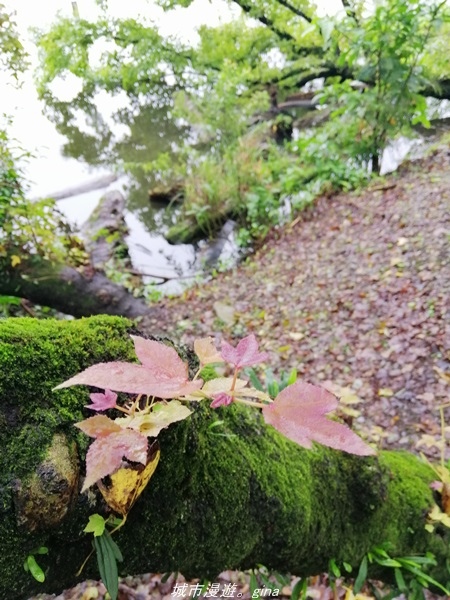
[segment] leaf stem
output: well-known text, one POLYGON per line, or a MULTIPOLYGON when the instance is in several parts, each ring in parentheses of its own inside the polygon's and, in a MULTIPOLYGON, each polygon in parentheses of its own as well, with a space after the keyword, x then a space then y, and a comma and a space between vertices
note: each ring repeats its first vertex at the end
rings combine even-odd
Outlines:
POLYGON ((125 523, 127 518, 127 514, 121 516, 123 516, 123 517, 121 522, 112 530, 109 532, 111 536, 112 535, 122 527, 125 523))
POLYGON ((238 366, 237 368, 236 366, 233 376, 233 378, 230 390, 230 392, 233 392, 235 388, 236 383, 239 370, 238 366))
POLYGON ((130 414, 130 411, 127 409, 116 404, 114 407, 114 409, 124 413, 128 415, 130 414))
POLYGON ((241 398, 234 398, 234 401, 237 402, 254 407, 260 408, 264 408, 268 406, 270 404, 266 404, 259 402, 249 400, 245 400, 241 398))

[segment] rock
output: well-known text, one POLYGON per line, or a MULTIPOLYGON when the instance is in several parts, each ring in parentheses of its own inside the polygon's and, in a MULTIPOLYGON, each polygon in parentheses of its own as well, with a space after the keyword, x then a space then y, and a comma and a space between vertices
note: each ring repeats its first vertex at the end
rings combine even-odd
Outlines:
POLYGON ((17 525, 31 533, 36 531, 58 526, 62 522, 78 495, 79 465, 75 445, 69 444, 65 435, 58 433, 54 435, 52 443, 43 462, 39 465, 28 481, 24 482, 20 480, 14 481, 14 492, 13 496, 16 512, 17 525))

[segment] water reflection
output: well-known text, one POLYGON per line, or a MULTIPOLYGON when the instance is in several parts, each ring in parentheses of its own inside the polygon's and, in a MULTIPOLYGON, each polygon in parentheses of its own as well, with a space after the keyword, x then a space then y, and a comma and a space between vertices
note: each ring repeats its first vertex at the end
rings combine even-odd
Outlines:
POLYGON ((148 195, 149 189, 158 182, 158 176, 152 166, 161 154, 166 154, 175 165, 176 158, 174 150, 180 146, 188 134, 188 129, 172 117, 170 104, 155 106, 150 98, 144 103, 130 102, 112 115, 113 124, 109 124, 97 101, 87 100, 85 94, 79 94, 69 102, 61 102, 50 96, 45 99, 47 107, 46 112, 58 131, 67 140, 64 144, 62 150, 64 156, 81 160, 91 166, 106 166, 110 169, 128 173, 125 188, 128 209, 141 217, 146 227, 150 230, 159 229, 164 222, 161 211, 149 204, 148 195), (84 116, 86 125, 80 126, 79 119, 81 112, 84 116))

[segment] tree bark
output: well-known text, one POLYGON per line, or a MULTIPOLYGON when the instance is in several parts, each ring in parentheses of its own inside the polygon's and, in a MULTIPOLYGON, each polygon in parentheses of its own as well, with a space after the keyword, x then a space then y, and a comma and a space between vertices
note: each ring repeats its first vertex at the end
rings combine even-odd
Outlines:
POLYGON ((120 192, 112 191, 102 197, 98 205, 81 230, 84 241, 84 248, 89 256, 89 264, 77 268, 57 262, 52 262, 38 255, 33 255, 26 258, 21 256, 21 263, 13 267, 11 263, 11 251, 4 257, 0 257, 0 294, 25 298, 33 303, 50 307, 67 314, 80 317, 98 314, 119 315, 132 318, 151 313, 151 309, 142 299, 136 298, 124 287, 113 282, 105 276, 104 269, 107 261, 114 261, 118 268, 129 272, 132 267, 124 239, 128 232, 124 218, 125 200, 120 192))
POLYGON ((0 259, 0 295, 6 295, 26 298, 34 304, 51 307, 61 312, 77 317, 89 316, 99 314, 118 315, 130 318, 150 314, 152 309, 141 299, 135 297, 122 286, 114 283, 106 277, 104 273, 88 267, 80 270, 59 263, 53 263, 36 256, 27 260, 23 260, 19 266, 12 268, 7 259, 0 259))
MULTIPOLYGON (((256 410, 234 405, 213 411, 205 402, 199 404, 191 417, 168 428, 159 436, 161 459, 156 472, 129 515, 126 525, 115 536, 124 556, 122 574, 179 570, 186 576, 214 577, 222 570, 232 568, 246 569, 262 563, 270 569, 304 575, 326 571, 330 559, 357 567, 365 553, 375 545, 390 542, 394 557, 432 551, 442 566, 432 574, 444 582, 445 560, 450 554, 446 533, 427 533, 423 526, 434 499, 429 484, 435 477, 431 468, 412 455, 404 452, 381 452, 378 457, 361 458, 321 447, 306 451, 265 425, 256 410), (219 427, 210 428, 218 420, 224 421, 219 427)), ((23 599, 36 592, 57 591, 77 581, 76 571, 91 550, 91 536, 82 532, 92 513, 108 514, 105 506, 96 490, 79 495, 83 473, 84 457, 89 441, 73 424, 87 416, 88 391, 82 386, 52 392, 54 386, 95 362, 135 359, 129 335, 131 322, 115 317, 97 317, 72 321, 9 319, 0 323, 0 419, 3 425, 0 431, 0 509, 3 513, 0 522, 0 599, 23 599), (42 545, 50 551, 36 558, 46 574, 45 584, 38 584, 22 567, 27 556, 42 545)), ((98 576, 95 559, 90 559, 82 576, 98 576)))

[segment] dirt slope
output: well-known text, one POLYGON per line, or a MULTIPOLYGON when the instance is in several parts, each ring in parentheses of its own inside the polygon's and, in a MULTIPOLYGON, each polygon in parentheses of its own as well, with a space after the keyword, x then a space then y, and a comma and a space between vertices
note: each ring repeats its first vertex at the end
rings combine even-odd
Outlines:
POLYGON ((338 386, 349 388, 361 399, 354 426, 384 446, 414 448, 427 449, 428 435, 439 437, 439 405, 450 400, 450 386, 443 373, 450 373, 450 152, 444 149, 427 158, 409 163, 395 175, 363 192, 321 199, 310 212, 284 229, 275 232, 260 250, 242 265, 208 283, 188 291, 179 298, 161 302, 156 315, 142 323, 148 332, 162 331, 189 344, 198 336, 213 335, 218 339, 239 339, 252 331, 257 335, 263 349, 270 352, 274 370, 297 368, 300 377, 313 383, 328 381, 338 386))

